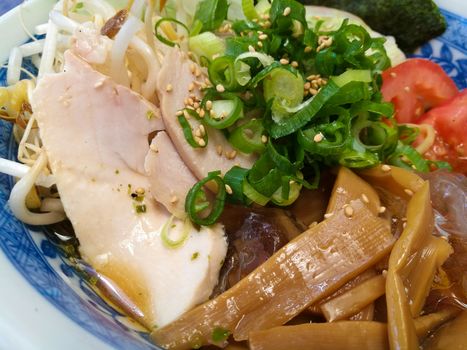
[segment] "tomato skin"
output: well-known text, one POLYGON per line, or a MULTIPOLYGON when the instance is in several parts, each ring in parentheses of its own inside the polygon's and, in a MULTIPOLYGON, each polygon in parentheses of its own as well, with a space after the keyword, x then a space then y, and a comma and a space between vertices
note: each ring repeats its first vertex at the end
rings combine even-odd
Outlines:
POLYGON ((452 98, 459 92, 455 84, 443 70, 440 66, 433 62, 425 59, 415 58, 406 61, 394 67, 388 69, 382 73, 383 84, 381 90, 384 100, 395 103, 396 120, 400 123, 416 123, 419 118, 427 109, 435 107, 452 98))
POLYGON ((433 108, 420 118, 418 124, 431 124, 436 131, 437 135, 435 142, 431 150, 424 154, 429 159, 447 161, 453 166, 454 170, 467 174, 467 90, 464 90, 456 96, 438 107, 433 108))

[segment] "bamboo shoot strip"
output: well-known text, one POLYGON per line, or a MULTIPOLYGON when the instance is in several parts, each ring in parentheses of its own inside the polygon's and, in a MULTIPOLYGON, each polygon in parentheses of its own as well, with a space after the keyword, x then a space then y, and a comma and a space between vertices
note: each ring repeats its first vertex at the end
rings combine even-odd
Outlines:
POLYGON ((436 332, 427 341, 424 345, 424 349, 429 350, 465 350, 467 343, 467 310, 463 310, 455 319, 447 324, 436 332))
POLYGON ((306 231, 285 246, 259 267, 229 290, 217 297, 184 314, 179 319, 160 329, 155 329, 151 335, 156 344, 169 349, 187 349, 208 344, 223 345, 222 339, 212 339, 213 332, 221 329, 225 330, 224 335, 232 334, 235 340, 247 340, 250 332, 282 325, 291 319, 313 303, 331 294, 348 281, 377 262, 389 252, 394 242, 388 222, 376 216, 358 199, 351 203, 354 214, 350 217, 340 210, 328 219, 306 231))
MULTIPOLYGON (((249 339, 250 350, 308 350, 312 349, 327 350, 385 350, 389 348, 387 330, 387 324, 370 321, 340 321, 333 323, 325 323, 305 324, 294 326, 283 326, 261 331, 252 332, 249 339)), ((428 333, 456 316, 461 311, 454 309, 446 309, 439 312, 420 317, 414 320, 416 334, 422 341, 428 334, 428 333)))
POLYGON ((337 210, 350 203, 351 200, 361 199, 370 209, 375 215, 378 215, 380 208, 380 202, 379 197, 374 188, 350 170, 342 166, 339 170, 332 192, 332 195, 329 201, 326 213, 332 213, 337 210))
POLYGON ((406 278, 410 271, 407 266, 416 255, 417 251, 422 248, 431 235, 433 228, 433 215, 430 200, 429 183, 425 182, 419 191, 415 193, 409 202, 407 210, 407 224, 404 230, 394 246, 390 256, 386 284, 386 299, 387 307, 389 340, 391 349, 414 349, 418 348, 418 340, 416 334, 409 301, 409 287, 406 282, 406 278))
POLYGON ((365 281, 372 278, 376 276, 377 274, 374 268, 370 268, 355 277, 346 283, 336 291, 327 297, 322 299, 318 303, 314 304, 309 307, 309 311, 313 314, 319 315, 323 315, 321 308, 321 304, 322 305, 335 298, 349 291, 365 281))
POLYGON ((384 165, 381 166, 363 170, 358 172, 358 175, 368 182, 370 185, 382 187, 395 195, 400 197, 406 200, 410 200, 412 194, 418 191, 424 185, 424 180, 413 172, 401 168, 384 165))
POLYGON ((418 249, 416 257, 410 260, 410 272, 405 283, 408 287, 408 292, 409 302, 411 309, 412 317, 418 317, 422 310, 433 283, 434 277, 436 272, 443 264, 449 256, 449 255, 453 253, 453 249, 447 241, 439 237, 431 236, 426 242, 424 247, 418 249))
POLYGON ((385 293, 385 279, 383 275, 378 275, 358 285, 354 288, 339 296, 321 305, 321 309, 327 321, 331 322, 345 319, 357 313, 365 307, 370 304, 385 293))
POLYGON ((371 303, 360 311, 360 312, 350 317, 349 320, 356 321, 373 321, 374 317, 375 309, 375 304, 371 303))

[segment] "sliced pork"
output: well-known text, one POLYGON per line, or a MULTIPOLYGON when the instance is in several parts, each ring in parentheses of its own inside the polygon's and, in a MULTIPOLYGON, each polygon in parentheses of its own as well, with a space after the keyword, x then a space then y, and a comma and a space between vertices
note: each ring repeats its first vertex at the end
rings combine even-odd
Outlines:
POLYGON ((134 301, 144 315, 142 320, 147 327, 164 326, 197 304, 207 299, 216 283, 221 263, 225 256, 227 247, 222 226, 196 229, 191 224, 176 219, 169 221, 171 215, 159 204, 151 198, 150 183, 144 168, 145 157, 149 151, 148 134, 164 128, 158 109, 130 90, 116 84, 110 79, 94 70, 86 63, 68 51, 65 55, 65 72, 44 76, 39 83, 33 95, 32 104, 40 128, 40 132, 65 210, 73 226, 80 243, 80 251, 84 259, 100 273, 109 278, 134 301), (184 243, 173 246, 177 240, 184 243), (186 233, 186 240, 179 240, 186 233))
MULTIPOLYGON (((173 48, 166 55, 159 75, 158 86, 158 93, 162 115, 167 132, 180 156, 187 166, 198 179, 206 177, 208 172, 219 170, 224 174, 235 164, 246 168, 251 168, 255 160, 254 156, 243 154, 234 150, 221 131, 211 128, 205 128, 208 135, 208 145, 204 148, 194 148, 187 143, 177 118, 176 113, 186 107, 185 102, 191 95, 200 96, 199 84, 194 82, 204 82, 205 76, 197 74, 201 69, 183 53, 177 48, 173 48)), ((199 125, 196 121, 190 120, 195 130, 199 125)))
POLYGON ((149 179, 152 193, 158 202, 164 205, 168 211, 179 218, 185 218, 186 216, 184 203, 186 196, 191 187, 197 182, 197 180, 180 157, 167 134, 163 130, 156 135, 152 141, 149 152, 146 158, 145 168, 149 179))

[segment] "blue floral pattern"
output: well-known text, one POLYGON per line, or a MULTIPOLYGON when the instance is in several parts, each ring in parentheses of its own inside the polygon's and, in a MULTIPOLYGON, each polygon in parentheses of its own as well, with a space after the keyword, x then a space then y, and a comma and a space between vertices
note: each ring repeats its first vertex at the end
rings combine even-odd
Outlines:
POLYGON ((440 65, 455 82, 459 89, 463 89, 467 87, 467 59, 466 55, 467 51, 467 19, 447 11, 441 10, 448 22, 448 28, 442 36, 426 44, 419 49, 414 56, 428 58, 440 65))
MULTIPOLYGON (((72 263, 57 249, 55 245, 48 241, 40 229, 27 227, 12 216, 7 204, 9 194, 13 184, 13 179, 5 175, 0 174, 0 247, 11 262, 30 284, 57 308, 80 326, 117 349, 159 349, 151 344, 147 333, 139 332, 128 327, 129 323, 124 321, 125 317, 110 306, 98 296, 88 283, 84 281, 72 267, 72 263)), ((414 56, 428 58, 440 64, 443 68, 455 81, 459 88, 465 88, 467 84, 467 19, 446 11, 442 11, 448 22, 448 29, 444 35, 423 46, 414 56)), ((15 159, 16 147, 11 132, 11 125, 0 121, 0 157, 15 159)), ((5 82, 6 70, 0 70, 0 85, 5 82)))

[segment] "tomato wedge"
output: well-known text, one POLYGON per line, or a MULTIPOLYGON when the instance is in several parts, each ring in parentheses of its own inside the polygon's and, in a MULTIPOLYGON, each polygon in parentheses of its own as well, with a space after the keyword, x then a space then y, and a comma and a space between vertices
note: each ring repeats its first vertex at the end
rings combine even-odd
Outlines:
POLYGON ((462 90, 457 96, 437 107, 433 108, 420 118, 418 124, 431 124, 437 132, 437 138, 431 150, 425 155, 431 159, 442 160, 450 162, 454 169, 460 172, 467 173, 467 90, 462 90))
POLYGON ((406 61, 394 67, 388 69, 382 73, 383 83, 381 90, 385 100, 394 103, 395 107, 396 119, 399 123, 416 123, 420 116, 422 116, 427 109, 435 107, 452 98, 458 94, 458 90, 455 84, 443 70, 440 66, 433 62, 425 59, 414 58, 406 61))

